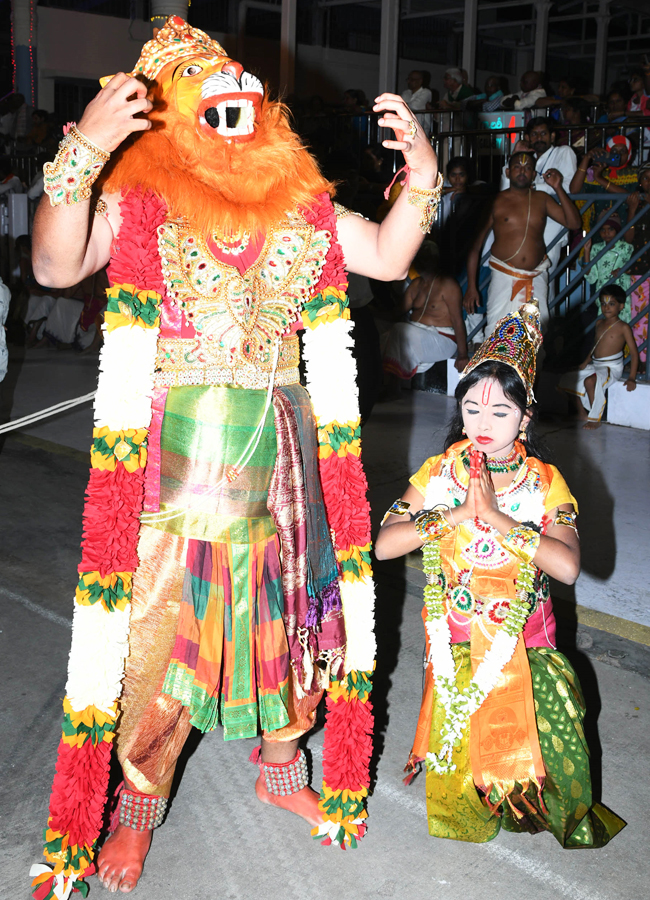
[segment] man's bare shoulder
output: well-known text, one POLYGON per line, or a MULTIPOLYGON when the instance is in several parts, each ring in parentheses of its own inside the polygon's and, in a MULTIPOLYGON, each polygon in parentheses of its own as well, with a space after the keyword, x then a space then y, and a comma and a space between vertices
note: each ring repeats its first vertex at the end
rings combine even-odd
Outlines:
POLYGON ((497 210, 500 206, 508 204, 511 200, 512 196, 515 192, 510 188, 501 191, 496 194, 493 200, 493 210, 497 210))
POLYGON ((443 274, 443 275, 438 276, 437 282, 438 292, 453 293, 460 291, 460 287, 456 278, 450 275, 443 274))

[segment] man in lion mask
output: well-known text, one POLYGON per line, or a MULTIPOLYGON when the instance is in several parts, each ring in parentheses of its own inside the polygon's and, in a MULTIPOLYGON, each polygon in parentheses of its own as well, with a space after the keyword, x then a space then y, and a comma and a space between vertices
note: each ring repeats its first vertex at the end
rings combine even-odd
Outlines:
POLYGON ((145 47, 133 73, 112 76, 65 137, 55 161, 45 166, 45 191, 34 227, 34 269, 39 282, 65 287, 108 265, 110 284, 95 410, 95 424, 63 724, 44 853, 54 870, 35 866, 35 897, 63 896, 94 869, 94 847, 101 829, 113 737, 124 778, 107 841, 98 859, 99 879, 112 891, 130 892, 140 877, 153 830, 163 820, 177 758, 193 724, 204 732, 222 724, 225 740, 262 735, 262 745, 251 757, 260 767, 256 797, 305 817, 325 843, 355 846, 364 829, 372 716, 368 700, 374 657, 369 517, 360 454, 359 420, 344 269, 386 280, 404 277, 430 223, 439 195, 436 158, 421 128, 400 98, 386 93, 375 102, 380 124, 397 132, 384 146, 402 150, 410 168, 408 185, 380 227, 332 203, 333 190, 289 126, 284 105, 270 100, 259 82, 207 35, 173 16, 145 47), (322 793, 311 790, 299 738, 311 729, 323 691, 328 691, 322 793), (300 329, 308 390, 300 386, 300 329))

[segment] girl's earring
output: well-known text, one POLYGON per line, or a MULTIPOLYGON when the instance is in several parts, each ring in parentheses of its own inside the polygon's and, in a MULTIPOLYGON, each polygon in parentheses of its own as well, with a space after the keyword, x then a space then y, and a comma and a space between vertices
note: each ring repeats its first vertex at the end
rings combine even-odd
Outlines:
POLYGON ((527 435, 526 428, 524 425, 522 425, 519 432, 518 439, 522 442, 526 440, 527 435))
POLYGON ((462 428, 462 434, 465 435, 466 435, 466 430, 464 425, 462 428))

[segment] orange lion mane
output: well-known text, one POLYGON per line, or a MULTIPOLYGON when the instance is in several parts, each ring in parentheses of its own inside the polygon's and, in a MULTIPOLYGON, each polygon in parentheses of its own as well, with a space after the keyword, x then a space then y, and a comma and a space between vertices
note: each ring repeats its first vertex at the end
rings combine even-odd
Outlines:
POLYGON ((102 190, 117 192, 138 186, 151 190, 166 203, 172 217, 185 217, 205 235, 217 229, 226 234, 265 232, 296 207, 310 207, 317 195, 323 192, 334 193, 334 186, 321 175, 316 162, 290 127, 287 108, 281 103, 272 101, 265 95, 255 140, 244 143, 229 143, 203 134, 173 109, 166 105, 159 88, 155 87, 153 93, 154 111, 150 116, 154 126, 148 131, 139 133, 131 143, 113 155, 101 183, 102 190))

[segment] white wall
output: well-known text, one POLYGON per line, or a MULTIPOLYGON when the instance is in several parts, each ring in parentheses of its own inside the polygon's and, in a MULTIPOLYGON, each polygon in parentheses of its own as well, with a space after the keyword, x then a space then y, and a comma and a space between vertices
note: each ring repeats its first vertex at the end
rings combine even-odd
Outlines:
MULTIPOLYGON (((130 22, 125 19, 38 6, 38 105, 50 111, 54 110, 54 78, 64 77, 96 80, 119 71, 130 71, 137 61, 142 45, 151 35, 151 24, 141 21, 130 22)), ((327 102, 337 102, 348 88, 363 89, 370 100, 376 95, 379 60, 378 56, 322 47, 299 44, 297 50, 296 77, 296 93, 302 96, 321 94, 327 102)), ((272 86, 277 86, 279 71, 279 42, 247 38, 238 55, 236 37, 214 32, 213 36, 248 68, 256 69, 272 86)), ((430 70, 432 86, 442 92, 442 78, 446 66, 403 59, 399 64, 397 89, 401 93, 406 87, 406 76, 412 68, 430 70)), ((481 87, 488 74, 499 74, 478 71, 476 80, 481 87)))

